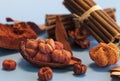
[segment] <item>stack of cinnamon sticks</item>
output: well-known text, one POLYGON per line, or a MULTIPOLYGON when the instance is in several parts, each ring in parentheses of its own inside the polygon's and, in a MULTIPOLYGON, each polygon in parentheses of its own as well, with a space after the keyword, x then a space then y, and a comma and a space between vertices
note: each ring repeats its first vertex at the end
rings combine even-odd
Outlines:
POLYGON ((114 8, 107 8, 103 10, 112 18, 112 19, 116 21, 116 19, 115 15, 116 9, 114 8))
POLYGON ((49 37, 51 38, 55 38, 55 33, 56 21, 56 17, 59 16, 66 30, 69 30, 74 29, 75 25, 74 23, 73 16, 71 14, 67 14, 61 15, 63 14, 59 15, 61 14, 53 14, 51 15, 46 15, 46 24, 45 22, 46 26, 46 29, 49 37))
POLYGON ((100 8, 96 8, 94 7, 98 7, 96 3, 92 0, 64 0, 63 4, 64 4, 67 9, 68 9, 73 13, 71 14, 75 14, 75 17, 77 17, 79 21, 80 22, 82 27, 84 27, 95 37, 98 42, 103 42, 107 43, 111 42, 116 43, 118 44, 120 40, 120 29, 116 22, 104 11, 100 8), (88 15, 87 17, 83 17, 86 13, 86 11, 88 15), (82 16, 82 20, 81 22, 81 18, 82 16))
MULTIPOLYGON (((46 17, 46 21, 45 19, 46 24, 45 22, 47 32, 49 37, 51 38, 55 38, 55 26, 56 28, 55 21, 56 23, 55 19, 56 21, 56 16, 60 16, 66 30, 66 31, 70 30, 74 30, 76 26, 75 22, 77 21, 74 21, 73 16, 72 14, 47 14, 46 17)), ((112 18, 112 19, 116 21, 115 12, 116 11, 115 8, 107 8, 103 10, 112 18)), ((86 29, 84 27, 81 28, 86 29)))

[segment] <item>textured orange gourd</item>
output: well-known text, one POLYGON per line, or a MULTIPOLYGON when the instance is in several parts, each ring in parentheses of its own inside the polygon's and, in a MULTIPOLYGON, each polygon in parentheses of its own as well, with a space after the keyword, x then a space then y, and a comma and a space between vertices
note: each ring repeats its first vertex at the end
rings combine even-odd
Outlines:
POLYGON ((89 53, 90 57, 97 65, 102 67, 105 66, 111 65, 117 63, 119 59, 119 48, 113 43, 107 43, 109 44, 103 43, 99 43, 99 45, 94 47, 91 49, 90 49, 89 53))

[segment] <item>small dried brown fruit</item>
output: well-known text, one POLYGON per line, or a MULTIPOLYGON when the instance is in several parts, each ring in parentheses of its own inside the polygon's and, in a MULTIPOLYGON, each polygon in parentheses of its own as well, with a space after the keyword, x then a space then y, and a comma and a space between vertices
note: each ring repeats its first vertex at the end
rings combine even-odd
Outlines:
POLYGON ((8 70, 12 70, 16 68, 16 62, 15 61, 10 59, 7 59, 3 61, 2 65, 3 69, 8 70))
POLYGON ((36 40, 32 39, 31 40, 27 39, 26 44, 26 48, 35 49, 39 48, 38 47, 38 42, 36 40))
POLYGON ((46 62, 47 63, 51 62, 51 58, 50 55, 46 54, 43 54, 40 52, 39 51, 33 59, 34 60, 42 62, 46 62))
POLYGON ((47 54, 51 53, 55 48, 55 44, 53 39, 46 39, 45 42, 41 43, 43 42, 39 43, 39 49, 42 53, 47 54))
POLYGON ((49 67, 44 67, 40 68, 40 70, 38 72, 38 76, 41 81, 45 81, 50 80, 53 76, 53 72, 51 68, 49 67))
POLYGON ((87 66, 83 64, 79 63, 75 63, 77 64, 74 64, 73 71, 75 72, 73 73, 77 75, 81 74, 85 74, 86 70, 87 70, 87 66))
POLYGON ((68 64, 70 62, 71 58, 72 57, 70 52, 66 50, 61 50, 58 49, 54 50, 52 54, 52 58, 53 62, 59 63, 63 63, 68 64))
POLYGON ((55 41, 55 49, 63 49, 64 47, 64 46, 61 42, 55 41))

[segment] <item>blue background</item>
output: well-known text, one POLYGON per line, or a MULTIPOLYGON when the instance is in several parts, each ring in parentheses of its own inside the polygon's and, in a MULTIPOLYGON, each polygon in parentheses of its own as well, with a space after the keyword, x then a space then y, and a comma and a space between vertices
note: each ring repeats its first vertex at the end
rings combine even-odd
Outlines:
MULTIPOLYGON (((63 3, 62 5, 63 0, 9 0, 11 1, 7 0, 0 0, 0 22, 5 22, 5 18, 8 17, 10 17, 18 20, 27 21, 33 21, 39 24, 44 23, 44 16, 47 14, 56 14, 54 13, 59 14, 70 13, 63 5, 63 3)), ((116 13, 117 17, 118 23, 120 23, 120 18, 119 13, 120 15, 120 9, 119 4, 120 6, 120 1, 118 0, 93 0, 97 3, 103 8, 113 7, 117 9, 116 13)))
MULTIPOLYGON (((71 13, 62 5, 63 0, 0 0, 0 23, 6 23, 5 19, 6 17, 10 17, 17 20, 24 21, 32 21, 38 24, 44 24, 46 14, 62 14, 71 13)), ((24 60, 18 51, 14 51, 1 48, 0 49, 0 81, 39 81, 38 78, 37 73, 39 69, 33 66, 24 60), (17 66, 15 70, 11 71, 6 71, 2 69, 2 61, 5 59, 13 59, 17 62, 17 66)), ((119 81, 119 79, 113 78, 110 77, 109 70, 110 69, 113 67, 118 66, 120 65, 120 62, 114 65, 102 68, 99 67, 90 59, 89 54, 89 49, 85 49, 85 50, 78 48, 74 48, 73 50, 74 56, 80 58, 82 61, 82 63, 86 64, 88 67, 87 71, 85 75, 81 75, 77 76, 73 75, 73 73, 72 68, 62 69, 53 69, 53 77, 50 81, 89 81, 119 81)), ((116 11, 117 23, 120 24, 120 0, 93 0, 97 3, 103 8, 110 8, 108 7, 116 8, 116 11)), ((91 40, 91 47, 92 47, 98 44, 95 40, 91 40)), ((48 35, 44 34, 39 37, 43 38, 47 36, 48 35)))

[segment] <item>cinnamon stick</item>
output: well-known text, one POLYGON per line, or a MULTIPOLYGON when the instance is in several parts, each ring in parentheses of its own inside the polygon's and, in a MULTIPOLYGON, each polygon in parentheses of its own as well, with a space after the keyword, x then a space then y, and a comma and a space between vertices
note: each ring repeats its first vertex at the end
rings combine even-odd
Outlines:
MULTIPOLYGON (((82 25, 86 24, 86 20, 88 21, 87 25, 85 25, 86 27, 86 29, 90 30, 92 35, 96 38, 97 41, 98 39, 98 42, 104 42, 106 43, 113 42, 115 43, 120 41, 119 37, 120 35, 120 31, 119 27, 116 23, 105 11, 101 10, 97 10, 90 12, 89 17, 84 20, 83 21, 82 23, 80 20, 80 22, 82 25)), ((92 7, 96 5, 96 3, 91 0, 87 1, 89 0, 64 0, 63 4, 66 6, 67 9, 67 5, 65 4, 69 4, 68 3, 72 5, 69 5, 69 10, 73 13, 77 14, 80 17, 87 11, 92 8, 92 7), (78 11, 77 13, 74 11, 78 11), (82 13, 79 13, 80 12, 82 13)))
POLYGON ((51 38, 51 37, 55 39, 55 32, 56 22, 56 18, 58 15, 61 19, 61 23, 62 22, 65 28, 66 32, 68 31, 66 30, 70 30, 74 29, 75 26, 74 22, 73 17, 71 14, 63 14, 65 15, 61 14, 51 14, 53 15, 49 14, 51 15, 46 15, 46 30, 48 34, 49 37, 51 38))
MULTIPOLYGON (((45 20, 46 24, 46 30, 48 34, 48 35, 50 38, 54 38, 55 40, 55 27, 56 25, 55 24, 56 16, 60 16, 62 21, 64 25, 66 30, 73 30, 74 29, 76 24, 74 20, 73 21, 73 17, 72 14, 47 14, 46 17, 46 22, 45 20)), ((106 8, 108 9, 104 9, 104 10, 109 16, 115 20, 115 9, 113 8, 106 8)), ((104 33, 108 35, 110 40, 114 38, 104 29, 103 30, 103 26, 99 26, 102 24, 96 23, 95 18, 94 20, 92 19, 94 21, 94 25, 95 23, 96 25, 101 27, 100 28, 99 30, 102 30, 107 33, 104 33)))

